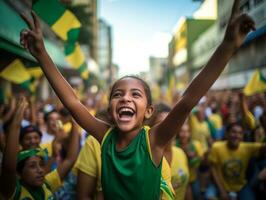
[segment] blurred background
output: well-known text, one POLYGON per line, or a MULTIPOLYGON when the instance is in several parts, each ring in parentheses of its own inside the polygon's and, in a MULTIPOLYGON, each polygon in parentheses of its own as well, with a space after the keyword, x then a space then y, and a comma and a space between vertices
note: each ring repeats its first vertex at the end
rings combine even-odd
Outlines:
MULTIPOLYGON (((23 13, 29 13, 32 8, 40 17, 47 50, 55 63, 66 78, 80 96, 92 96, 96 98, 106 99, 105 95, 113 81, 126 74, 136 74, 148 81, 152 89, 154 100, 163 99, 171 104, 177 93, 181 93, 191 80, 205 64, 223 37, 233 1, 215 0, 178 0, 146 0, 142 1, 124 0, 24 0, 0 0, 0 92, 1 102, 4 103, 10 96, 23 93, 41 100, 46 100, 54 96, 35 59, 19 45, 19 34, 22 29, 27 27, 18 14, 23 13)), ((266 63, 266 0, 241 0, 241 10, 246 12, 252 16, 256 23, 257 30, 249 34, 243 46, 234 56, 221 76, 212 87, 212 91, 236 90, 244 88, 258 68, 261 74, 265 73, 266 63)))

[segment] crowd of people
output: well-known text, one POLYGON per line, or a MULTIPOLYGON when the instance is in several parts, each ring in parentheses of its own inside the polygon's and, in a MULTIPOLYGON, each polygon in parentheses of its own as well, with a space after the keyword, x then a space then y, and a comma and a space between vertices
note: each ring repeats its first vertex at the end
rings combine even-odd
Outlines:
POLYGON ((224 38, 200 73, 192 81, 176 102, 171 105, 160 102, 152 103, 152 93, 147 83, 137 76, 126 76, 117 80, 111 88, 107 105, 98 102, 88 105, 86 100, 82 102, 58 70, 47 53, 43 41, 41 28, 38 17, 32 12, 32 20, 24 14, 21 15, 30 28, 21 31, 21 45, 28 50, 39 63, 45 75, 61 102, 61 103, 34 101, 24 95, 20 95, 19 99, 11 98, 8 105, 1 105, 1 131, 0 136, 1 152, 0 197, 6 199, 174 199, 262 199, 265 193, 266 173, 265 156, 266 100, 263 93, 247 98, 239 91, 207 92, 245 39, 247 34, 256 28, 254 22, 247 14, 241 14, 239 7, 239 0, 235 0, 224 38))
MULTIPOLYGON (((175 199, 263 199, 266 192, 266 133, 266 97, 264 93, 257 94, 249 97, 244 96, 241 90, 232 91, 211 91, 205 95, 193 109, 177 134, 168 145, 164 152, 162 175, 167 185, 164 198, 168 199, 167 194, 173 194, 175 199)), ((31 101, 21 93, 18 102, 14 96, 7 104, 1 104, 1 130, 0 134, 1 154, 1 187, 6 191, 19 186, 22 196, 28 194, 25 190, 27 183, 31 186, 46 182, 56 199, 81 199, 90 198, 103 199, 101 180, 101 145, 94 137, 77 125, 70 114, 56 98, 45 101, 31 101), (8 182, 20 177, 15 184, 8 182), (34 156, 41 157, 30 160, 34 156)), ((145 121, 145 126, 153 126, 161 122, 171 110, 171 105, 164 102, 155 102, 154 111, 151 117, 145 121)), ((83 104, 99 119, 108 123, 112 123, 106 104, 95 103, 99 97, 93 99, 94 104, 86 103, 92 101, 91 94, 83 104)), ((44 189, 44 195, 51 194, 44 189)), ((34 197, 41 194, 29 194, 34 197)), ((163 184, 160 189, 163 191, 163 184)))

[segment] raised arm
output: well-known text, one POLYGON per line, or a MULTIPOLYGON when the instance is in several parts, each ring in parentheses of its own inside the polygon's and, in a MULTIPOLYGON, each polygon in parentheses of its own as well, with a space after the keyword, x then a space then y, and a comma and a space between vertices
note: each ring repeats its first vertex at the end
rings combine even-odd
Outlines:
POLYGON ((13 96, 13 98, 11 98, 8 107, 9 105, 9 107, 6 113, 3 114, 2 119, 3 123, 4 123, 11 119, 11 118, 14 113, 16 105, 16 100, 13 96))
POLYGON ((20 125, 23 118, 23 114, 26 107, 27 107, 27 103, 25 99, 26 98, 24 98, 19 101, 18 106, 16 110, 8 130, 6 141, 6 145, 3 152, 4 157, 3 158, 2 166, 2 170, 0 178, 0 191, 3 196, 7 199, 9 199, 14 192, 15 191, 16 181, 16 168, 17 154, 19 150, 19 141, 20 125))
POLYGON ((248 128, 252 130, 256 128, 256 122, 255 118, 251 112, 250 111, 248 107, 247 99, 246 98, 244 94, 245 93, 240 92, 239 95, 240 103, 240 107, 244 121, 244 122, 247 126, 248 128))
POLYGON ((47 52, 44 45, 42 33, 39 20, 35 13, 32 12, 33 21, 31 20, 23 14, 22 17, 28 25, 30 29, 25 29, 21 32, 20 37, 20 41, 23 46, 34 56, 39 63, 46 77, 57 95, 60 99, 64 105, 70 112, 79 125, 91 134, 101 143, 104 133, 108 130, 108 126, 95 118, 90 114, 86 108, 80 101, 75 94, 72 88, 64 78, 54 64, 47 52))
POLYGON ((180 99, 166 118, 162 123, 150 130, 156 134, 151 134, 151 142, 154 147, 159 147, 159 149, 164 149, 167 144, 177 133, 192 109, 196 105, 199 100, 208 90, 217 79, 223 70, 230 59, 236 51, 242 44, 248 32, 255 29, 254 21, 246 14, 240 14, 239 7, 239 0, 235 0, 233 6, 231 15, 225 34, 224 38, 222 42, 217 48, 206 65, 196 77, 192 81, 180 99))
POLYGON ((72 128, 70 134, 70 136, 66 139, 68 139, 67 153, 66 158, 58 165, 57 170, 61 180, 63 180, 65 176, 66 176, 73 166, 77 158, 79 150, 79 142, 80 136, 79 131, 79 127, 76 122, 72 119, 72 128))

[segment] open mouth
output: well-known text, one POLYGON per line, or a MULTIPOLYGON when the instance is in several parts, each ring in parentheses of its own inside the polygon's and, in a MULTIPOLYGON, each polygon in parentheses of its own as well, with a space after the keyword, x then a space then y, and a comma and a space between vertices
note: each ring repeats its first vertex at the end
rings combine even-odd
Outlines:
POLYGON ((131 119, 135 113, 135 112, 132 108, 126 107, 121 107, 120 109, 119 107, 118 113, 119 119, 122 121, 127 121, 131 119))
POLYGON ((44 181, 44 176, 40 176, 36 177, 37 182, 38 181, 42 181, 40 182, 44 181))

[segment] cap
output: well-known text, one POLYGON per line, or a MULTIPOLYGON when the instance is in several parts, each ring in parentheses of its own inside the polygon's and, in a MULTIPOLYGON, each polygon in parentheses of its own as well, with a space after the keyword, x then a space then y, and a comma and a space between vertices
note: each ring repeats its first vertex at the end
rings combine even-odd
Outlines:
POLYGON ((38 133, 40 137, 42 137, 42 133, 37 126, 31 125, 27 125, 29 126, 26 126, 22 128, 21 128, 20 132, 19 141, 21 141, 25 135, 32 132, 36 132, 38 133))

